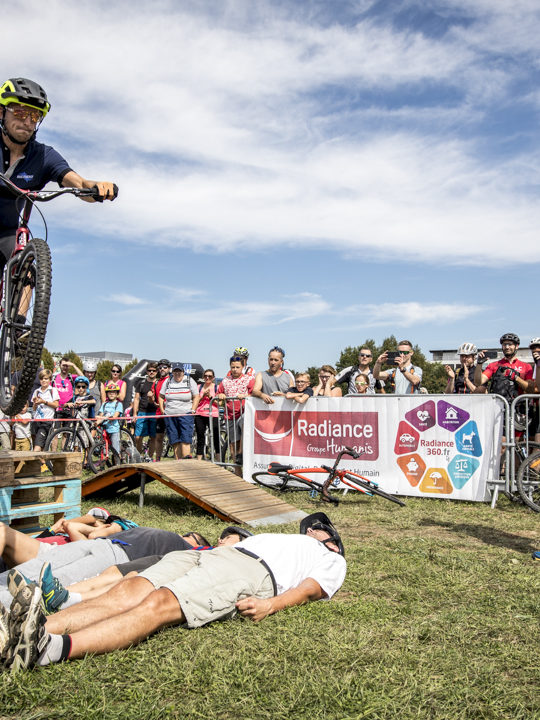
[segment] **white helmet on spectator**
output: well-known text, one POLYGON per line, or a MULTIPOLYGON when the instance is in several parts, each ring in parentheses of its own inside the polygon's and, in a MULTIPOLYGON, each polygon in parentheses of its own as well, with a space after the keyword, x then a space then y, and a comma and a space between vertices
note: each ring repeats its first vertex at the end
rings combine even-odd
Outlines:
POLYGON ((476 355, 478 352, 477 347, 473 343, 465 342, 458 348, 457 353, 459 355, 476 355))
POLYGON ((535 337, 530 340, 529 348, 530 348, 534 346, 540 346, 540 337, 535 337))
POLYGON ((85 373, 90 372, 96 372, 97 370, 97 364, 95 361, 89 360, 90 361, 85 361, 83 364, 83 369, 85 373))

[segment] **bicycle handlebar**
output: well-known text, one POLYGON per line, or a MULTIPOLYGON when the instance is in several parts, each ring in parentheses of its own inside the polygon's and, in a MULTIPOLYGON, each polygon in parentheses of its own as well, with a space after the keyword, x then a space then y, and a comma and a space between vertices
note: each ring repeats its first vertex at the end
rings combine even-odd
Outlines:
MULTIPOLYGON (((15 195, 19 197, 27 198, 32 201, 47 202, 61 195, 70 194, 80 197, 87 197, 92 198, 98 202, 103 202, 104 198, 98 194, 97 185, 90 188, 79 188, 67 187, 56 190, 45 190, 37 191, 21 189, 2 173, 0 173, 0 179, 9 190, 15 195)), ((118 186, 113 183, 113 199, 118 196, 118 186)))

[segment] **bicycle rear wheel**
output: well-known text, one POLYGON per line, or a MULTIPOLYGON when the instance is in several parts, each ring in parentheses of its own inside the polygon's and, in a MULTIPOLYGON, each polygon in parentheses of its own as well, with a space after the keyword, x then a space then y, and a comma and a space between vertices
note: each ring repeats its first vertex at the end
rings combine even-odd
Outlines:
POLYGON ((524 503, 534 511, 540 512, 540 451, 534 451, 520 466, 516 478, 516 483, 518 491, 524 503))
POLYGON ((347 473, 343 476, 355 484, 358 485, 364 490, 373 495, 377 495, 397 504, 401 506, 405 506, 405 502, 395 496, 380 489, 376 484, 361 476, 350 473, 347 473))
MULTIPOLYGON (((83 453, 83 467, 86 460, 85 454, 88 449, 88 442, 84 436, 73 429, 67 428, 59 428, 50 434, 45 445, 44 450, 51 452, 79 452, 83 453)), ((53 462, 45 460, 46 464, 50 471, 53 472, 53 462)))
POLYGON ((258 484, 267 489, 282 491, 286 489, 292 489, 287 487, 289 479, 290 479, 288 475, 278 475, 265 472, 257 472, 252 475, 252 479, 258 484))
POLYGON ((7 415, 14 415, 20 412, 27 401, 35 380, 36 373, 39 367, 46 333, 49 311, 52 275, 50 249, 43 239, 33 239, 21 253, 8 284, 2 324, 0 328, 0 409, 7 415), (12 388, 15 372, 18 379, 12 392, 12 388))

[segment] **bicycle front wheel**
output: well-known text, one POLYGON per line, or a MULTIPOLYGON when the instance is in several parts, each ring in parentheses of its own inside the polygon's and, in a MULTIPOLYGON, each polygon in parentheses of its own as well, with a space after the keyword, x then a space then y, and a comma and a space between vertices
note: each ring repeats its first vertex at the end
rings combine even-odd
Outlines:
POLYGON ((22 252, 9 281, 9 288, 5 303, 3 321, 0 330, 0 409, 7 415, 14 415, 20 412, 28 400, 40 362, 46 333, 50 303, 52 272, 50 249, 43 239, 33 239, 22 252))
POLYGON ((405 502, 395 496, 380 489, 376 484, 371 482, 362 476, 348 473, 343 476, 356 485, 360 486, 360 493, 364 490, 373 495, 377 495, 397 504, 401 506, 405 506, 405 502))
POLYGON ((96 474, 102 471, 115 466, 121 464, 121 458, 115 449, 111 446, 107 446, 105 442, 99 441, 92 445, 89 451, 88 458, 88 463, 91 470, 96 474))
POLYGON ((523 502, 534 511, 540 512, 540 451, 536 451, 529 456, 519 467, 516 479, 517 488, 523 502))
POLYGON ((49 437, 44 449, 48 451, 57 452, 85 452, 87 443, 84 437, 72 429, 61 428, 54 431, 49 437))

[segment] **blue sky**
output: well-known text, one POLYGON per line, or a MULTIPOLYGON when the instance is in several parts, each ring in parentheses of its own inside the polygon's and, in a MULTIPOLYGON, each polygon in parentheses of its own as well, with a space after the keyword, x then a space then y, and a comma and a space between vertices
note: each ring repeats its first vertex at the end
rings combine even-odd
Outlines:
MULTIPOLYGON (((91 206, 66 197, 44 206, 53 256, 53 303, 46 345, 52 350, 115 350, 143 357, 169 356, 203 364, 223 373, 232 348, 247 345, 253 366, 263 368, 268 348, 278 343, 287 350, 286 364, 297 369, 336 361, 342 348, 392 334, 417 342, 424 350, 455 347, 465 340, 492 346, 503 331, 518 332, 524 345, 540 332, 535 300, 540 256, 539 232, 540 8, 534 0, 317 1, 245 0, 68 3, 16 2, 3 10, 4 27, 24 27, 25 44, 14 31, 4 39, 4 75, 34 78, 47 89, 53 108, 39 132, 39 140, 54 145, 84 177, 116 180, 121 192, 117 202, 91 206)), ((34 216, 34 233, 41 234, 39 217, 34 216)))

